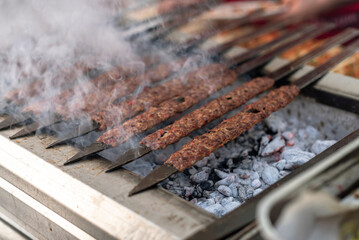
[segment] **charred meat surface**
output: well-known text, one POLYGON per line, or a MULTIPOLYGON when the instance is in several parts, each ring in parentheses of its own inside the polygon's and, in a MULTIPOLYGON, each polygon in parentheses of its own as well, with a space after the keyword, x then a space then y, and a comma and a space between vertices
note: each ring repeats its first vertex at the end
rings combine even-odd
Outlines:
POLYGON ((274 85, 274 80, 264 77, 253 79, 253 80, 238 87, 229 93, 216 99, 186 115, 172 124, 149 135, 140 142, 153 150, 162 149, 169 145, 174 143, 210 122, 222 116, 226 113, 240 106, 258 94, 267 90, 274 85))
POLYGON ((207 133, 197 137, 183 146, 181 150, 171 155, 169 159, 164 163, 174 166, 177 170, 181 172, 192 166, 197 162, 225 144, 226 143, 234 139, 250 128, 270 115, 271 113, 276 111, 290 103, 299 93, 299 87, 292 85, 283 87, 270 91, 268 95, 251 104, 247 105, 245 109, 233 117, 224 121, 207 133))
POLYGON ((158 106, 153 106, 143 113, 127 121, 120 126, 115 127, 102 135, 98 140, 108 145, 115 147, 119 144, 127 140, 131 137, 146 130, 173 116, 177 113, 180 113, 199 102, 211 94, 228 85, 233 83, 237 76, 231 71, 226 71, 221 75, 203 79, 199 83, 197 88, 188 90, 186 93, 163 102, 158 106))
POLYGON ((106 107, 100 111, 92 114, 91 115, 92 120, 100 124, 100 130, 104 130, 108 127, 114 126, 119 124, 124 120, 133 116, 140 112, 145 110, 151 106, 157 105, 166 100, 181 94, 184 91, 191 89, 195 89, 201 86, 201 81, 214 75, 219 75, 228 70, 226 66, 222 64, 209 64, 211 65, 204 66, 194 71, 188 73, 178 78, 173 79, 160 85, 153 87, 147 87, 140 93, 137 96, 131 97, 125 101, 118 104, 113 104, 106 107))

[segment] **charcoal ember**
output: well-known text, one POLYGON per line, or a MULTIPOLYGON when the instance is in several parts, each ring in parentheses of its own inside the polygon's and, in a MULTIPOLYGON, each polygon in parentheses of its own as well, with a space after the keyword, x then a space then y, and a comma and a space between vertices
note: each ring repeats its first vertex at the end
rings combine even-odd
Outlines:
POLYGON ((279 180, 280 177, 279 172, 277 169, 269 165, 268 165, 264 168, 261 178, 262 176, 262 179, 266 184, 270 185, 274 183, 279 180))
POLYGON ((193 187, 184 187, 185 193, 185 197, 190 197, 194 192, 195 188, 193 187))
POLYGON ((294 135, 294 133, 289 131, 286 131, 282 133, 282 137, 286 140, 289 141, 293 139, 294 135))
POLYGON ((253 172, 250 177, 251 180, 259 179, 260 177, 258 173, 257 172, 253 172))
POLYGON ((192 175, 198 172, 198 170, 196 168, 192 167, 189 169, 188 170, 189 174, 192 175))
POLYGON ((210 181, 205 181, 200 183, 199 186, 200 186, 202 190, 208 190, 212 188, 214 184, 213 185, 213 181, 209 180, 210 181))
POLYGON ((239 202, 234 201, 229 203, 225 205, 224 204, 225 212, 224 214, 226 214, 232 211, 240 206, 242 204, 239 202))
POLYGON ((280 171, 282 171, 284 168, 287 162, 287 161, 283 159, 273 164, 274 168, 275 167, 280 171))
POLYGON ((215 187, 217 187, 221 185, 225 185, 228 186, 233 183, 237 181, 238 179, 238 177, 234 175, 227 177, 221 180, 216 182, 215 185, 215 187))
POLYGON ((259 193, 263 191, 263 189, 262 188, 258 188, 254 190, 253 195, 254 196, 258 195, 259 193))
POLYGON ((232 168, 234 166, 233 159, 231 158, 227 160, 226 164, 228 168, 232 168))
POLYGON ((291 171, 286 171, 284 170, 279 172, 281 178, 282 177, 283 177, 289 174, 290 172, 291 171))
POLYGON ((195 183, 200 183, 208 180, 209 174, 207 171, 201 171, 191 176, 191 181, 195 183))
POLYGON ((263 150, 261 154, 263 156, 267 156, 272 155, 276 153, 282 149, 284 146, 285 148, 285 141, 281 137, 277 137, 270 142, 266 146, 263 150))
POLYGON ((246 190, 243 186, 239 185, 238 188, 238 200, 242 202, 244 202, 247 198, 246 190))
POLYGON ((318 154, 325 150, 336 143, 336 141, 334 140, 326 140, 322 141, 320 140, 316 140, 314 144, 313 144, 311 148, 311 152, 315 153, 313 154, 318 154))
POLYGON ((210 193, 210 197, 213 198, 216 203, 220 203, 221 201, 224 197, 224 195, 217 191, 213 191, 215 192, 210 193))
POLYGON ((221 204, 217 203, 213 205, 211 205, 205 208, 206 211, 207 209, 207 211, 212 213, 218 216, 223 216, 226 210, 225 209, 221 204))
POLYGON ((304 144, 309 145, 313 144, 316 140, 322 137, 319 131, 315 128, 311 126, 308 126, 304 129, 302 129, 298 130, 298 136, 300 139, 304 144))
POLYGON ((195 194, 197 197, 202 195, 203 190, 199 184, 195 187, 195 194))
POLYGON ((243 159, 240 165, 241 167, 241 169, 251 169, 252 167, 253 162, 252 162, 251 158, 245 158, 247 159, 243 159))
POLYGON ((178 173, 176 178, 175 181, 175 185, 178 185, 182 187, 186 187, 191 186, 190 179, 189 181, 188 176, 183 173, 178 173))
POLYGON ((269 144, 271 137, 270 135, 265 135, 267 136, 263 136, 261 139, 260 143, 259 154, 262 154, 263 149, 269 144))
POLYGON ((222 185, 220 186, 219 186, 217 190, 219 190, 217 191, 223 194, 223 195, 228 197, 232 196, 232 191, 228 186, 222 185))
POLYGON ((283 132, 285 130, 287 126, 287 122, 282 118, 274 114, 271 115, 265 119, 265 123, 271 131, 275 133, 276 132, 283 132))
POLYGON ((198 201, 196 205, 202 208, 206 208, 217 203, 215 201, 214 199, 206 199, 202 201, 198 201))
POLYGON ((229 189, 230 188, 232 192, 232 196, 236 198, 238 198, 238 183, 233 183, 229 185, 229 189))
POLYGON ((291 170, 296 168, 303 164, 315 156, 315 154, 309 152, 303 151, 297 148, 289 148, 291 149, 286 149, 282 154, 282 158, 286 160, 287 162, 284 168, 284 169, 291 170))
POLYGON ((227 197, 223 199, 222 200, 220 204, 223 206, 224 206, 229 203, 232 202, 233 202, 234 198, 232 197, 227 197))
POLYGON ((222 179, 226 178, 230 176, 230 174, 217 169, 214 169, 214 171, 218 177, 222 179))
POLYGON ((248 188, 246 192, 247 196, 247 199, 249 199, 253 197, 254 193, 254 189, 250 188, 248 188))
POLYGON ((251 183, 251 179, 249 178, 245 179, 240 179, 239 182, 241 184, 244 186, 250 185, 251 183))
POLYGON ((194 198, 189 201, 193 204, 197 204, 198 200, 197 198, 194 198))
POLYGON ((196 163, 195 166, 199 167, 203 167, 207 165, 210 158, 211 157, 206 157, 196 163))
POLYGON ((255 189, 259 188, 259 186, 260 188, 262 184, 260 180, 258 179, 256 179, 252 181, 251 186, 255 189))

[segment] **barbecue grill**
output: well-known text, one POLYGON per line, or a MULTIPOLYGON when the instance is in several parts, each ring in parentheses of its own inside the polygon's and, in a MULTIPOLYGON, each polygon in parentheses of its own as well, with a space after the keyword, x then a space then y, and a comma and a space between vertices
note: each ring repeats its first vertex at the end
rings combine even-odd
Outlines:
MULTIPOLYGON (((143 181, 139 175, 147 175, 155 165, 159 165, 158 158, 162 155, 168 157, 196 135, 203 134, 208 128, 216 126, 222 120, 233 116, 246 108, 235 106, 236 110, 223 113, 209 126, 195 130, 194 134, 164 150, 147 154, 151 149, 133 155, 130 150, 138 146, 139 139, 133 140, 135 144, 125 145, 105 151, 110 146, 96 142, 98 125, 92 126, 79 132, 84 135, 73 140, 75 144, 65 144, 47 131, 37 131, 40 126, 37 122, 21 129, 16 127, 0 131, 0 218, 14 226, 26 235, 39 239, 58 238, 91 239, 111 239, 126 238, 141 239, 145 236, 150 239, 216 239, 230 236, 234 239, 245 235, 249 236, 256 227, 255 218, 255 209, 258 201, 274 188, 327 158, 333 152, 358 138, 357 127, 359 120, 359 100, 357 79, 332 72, 322 77, 326 72, 342 60, 352 55, 357 50, 358 41, 345 47, 342 52, 320 67, 305 66, 290 77, 287 81, 301 87, 307 87, 291 103, 278 111, 275 115, 285 119, 297 119, 299 126, 311 125, 329 139, 343 139, 263 191, 221 218, 180 197, 160 186, 130 197, 127 195, 139 183, 144 183, 146 188, 163 180, 178 170, 172 166, 167 165, 169 171, 162 169, 164 176, 158 176, 158 168, 143 181), (145 154, 147 155, 123 168, 119 167, 145 154), (142 162, 149 163, 150 168, 139 169, 142 162), (77 164, 64 166, 64 164, 79 160, 77 164), (124 153, 127 161, 119 163, 124 153), (126 154, 127 149, 132 154, 130 158, 126 154), (83 155, 90 155, 85 159, 79 159, 83 155), (109 170, 118 170, 111 173, 104 173, 109 170), (36 136, 30 134, 36 130, 36 136), (319 82, 313 83, 322 76, 319 82), (79 146, 83 147, 79 154, 79 146)), ((200 43, 224 30, 232 30, 259 18, 266 18, 273 15, 256 10, 247 16, 243 16, 232 25, 222 25, 205 32, 198 38, 191 38, 180 43, 169 43, 171 53, 182 54, 199 51, 211 55, 217 55, 235 45, 255 38, 262 34, 285 29, 286 33, 269 42, 252 49, 247 49, 237 46, 231 49, 232 53, 225 55, 222 61, 238 75, 238 79, 219 87, 170 117, 158 125, 156 130, 161 128, 222 95, 227 94, 248 81, 249 76, 265 76, 272 78, 273 84, 254 95, 262 93, 274 85, 274 81, 279 80, 312 59, 335 45, 344 43, 358 35, 355 29, 347 29, 338 37, 328 41, 295 62, 289 62, 278 55, 300 42, 313 38, 333 28, 333 24, 319 23, 308 23, 303 26, 299 25, 294 31, 286 28, 299 23, 287 22, 272 25, 256 26, 257 30, 218 43, 212 38, 205 44, 198 47, 200 43)), ((134 22, 128 23, 129 12, 124 13, 127 17, 126 26, 129 38, 141 41, 141 37, 153 41, 177 27, 168 16, 168 28, 161 29, 152 25, 143 34, 143 27, 131 32, 132 27, 138 27, 142 23, 134 22)), ((170 78, 153 86, 170 83, 170 78)), ((74 139, 79 134, 69 135, 66 140, 74 139)), ((186 34, 177 29, 173 35, 186 34)), ((25 120, 36 117, 36 115, 24 116, 25 120)), ((51 125, 63 119, 50 120, 51 125)), ((1 120, 9 120, 8 116, 1 116, 1 120)), ((10 121, 17 121, 18 115, 10 121)), ((176 72, 174 69, 167 77, 176 72)), ((251 110, 246 113, 256 113, 251 110)))

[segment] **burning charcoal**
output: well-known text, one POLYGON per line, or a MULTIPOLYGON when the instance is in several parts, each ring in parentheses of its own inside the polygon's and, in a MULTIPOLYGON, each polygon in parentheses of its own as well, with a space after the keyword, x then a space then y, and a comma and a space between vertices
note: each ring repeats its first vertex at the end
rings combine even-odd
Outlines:
POLYGON ((293 139, 294 135, 292 132, 287 131, 283 133, 282 136, 283 136, 285 140, 289 141, 293 139))
POLYGON ((232 191, 228 186, 222 185, 220 186, 219 186, 217 190, 224 195, 228 197, 232 196, 232 191))
POLYGON ((214 171, 219 178, 223 179, 228 177, 231 176, 227 173, 217 169, 214 169, 214 171))
POLYGON ((298 131, 298 135, 301 140, 307 143, 309 142, 310 144, 314 143, 317 139, 321 138, 321 135, 317 129, 311 126, 307 126, 305 129, 301 129, 298 131))
POLYGON ((271 136, 269 135, 265 136, 264 135, 261 139, 259 151, 260 155, 267 144, 268 145, 269 142, 271 138, 271 136))
POLYGON ((273 164, 273 166, 274 166, 280 171, 282 171, 284 168, 287 162, 285 162, 287 161, 283 159, 273 164))
POLYGON ((250 177, 251 180, 259 179, 260 177, 258 173, 257 172, 253 172, 250 177))
POLYGON ((320 141, 322 140, 318 140, 312 145, 311 150, 311 152, 315 153, 313 154, 318 154, 325 150, 336 143, 336 141, 334 140, 328 140, 320 141))
POLYGON ((232 197, 227 197, 223 199, 222 198, 221 205, 224 206, 229 203, 233 201, 235 199, 232 197))
POLYGON ((285 170, 279 172, 279 173, 281 177, 283 177, 289 174, 291 172, 289 171, 283 171, 285 170))
POLYGON ((254 190, 253 196, 255 196, 259 194, 259 193, 263 191, 263 189, 259 188, 258 188, 254 190))
POLYGON ((204 171, 208 173, 211 173, 211 168, 207 167, 202 167, 202 171, 204 171))
POLYGON ((227 203, 229 204, 224 205, 225 211, 224 215, 225 214, 226 214, 230 212, 240 206, 242 204, 239 202, 234 201, 232 202, 227 203))
POLYGON ((303 151, 297 148, 286 149, 282 154, 282 158, 286 160, 287 162, 286 166, 285 164, 285 169, 291 170, 303 164, 315 156, 315 154, 308 152, 303 151))
POLYGON ((193 204, 197 204, 198 200, 197 198, 193 198, 193 199, 189 201, 193 204))
POLYGON ((214 199, 215 202, 218 203, 224 198, 224 195, 217 191, 215 191, 211 193, 210 196, 213 200, 214 199))
POLYGON ((247 189, 247 199, 248 199, 252 198, 254 194, 254 190, 252 188, 248 188, 250 189, 247 189))
POLYGON ((228 186, 236 181, 238 177, 237 177, 233 175, 228 177, 227 177, 221 180, 216 182, 215 185, 215 187, 217 187, 221 185, 225 185, 228 186))
POLYGON ((229 185, 229 187, 232 191, 232 196, 236 198, 238 197, 238 190, 237 186, 238 188, 238 183, 233 183, 229 185))
POLYGON ((263 181, 267 184, 270 185, 274 183, 279 180, 280 176, 279 175, 279 171, 275 168, 269 165, 267 165, 264 169, 263 174, 262 172, 262 177, 263 181))
POLYGON ((195 166, 199 167, 203 167, 207 165, 208 163, 209 157, 206 157, 196 163, 195 166))
POLYGON ((285 145, 285 141, 280 137, 277 137, 269 143, 263 150, 261 154, 263 156, 267 156, 272 155, 277 152, 281 150, 285 145))
POLYGON ((217 204, 212 205, 205 208, 205 210, 206 210, 218 216, 223 216, 225 212, 225 208, 221 205, 217 203, 217 204))
POLYGON ((208 180, 209 174, 209 173, 205 171, 201 171, 191 176, 191 178, 192 182, 196 183, 200 183, 208 180))
POLYGON ((251 159, 243 159, 241 163, 241 168, 244 169, 252 169, 252 165, 253 163, 251 159))
POLYGON ((188 170, 189 174, 193 175, 194 174, 198 172, 196 168, 193 167, 188 170))
POLYGON ((232 168, 234 166, 233 161, 233 160, 231 157, 229 160, 228 158, 226 165, 227 163, 228 168, 232 168))
POLYGON ((200 186, 202 190, 209 190, 213 185, 213 181, 209 180, 210 181, 205 181, 200 183, 199 186, 200 186))
POLYGON ((259 186, 260 188, 262 184, 260 180, 258 179, 256 179, 252 181, 251 186, 255 189, 259 188, 259 186))
POLYGON ((244 202, 247 198, 247 196, 245 188, 242 186, 238 186, 238 199, 242 202, 244 202))
POLYGON ((212 205, 216 204, 214 200, 215 199, 206 199, 208 200, 202 201, 197 202, 197 206, 201 207, 202 208, 206 208, 212 205))
POLYGON ((187 175, 186 175, 183 173, 179 173, 178 172, 177 177, 175 181, 175 185, 176 184, 182 187, 186 187, 191 186, 190 180, 188 179, 187 175))
POLYGON ((265 119, 266 126, 267 125, 272 132, 282 132, 286 129, 287 125, 287 122, 282 118, 276 115, 271 114, 268 118, 265 119))
POLYGON ((184 187, 185 193, 185 197, 189 197, 193 194, 194 190, 194 187, 184 187))

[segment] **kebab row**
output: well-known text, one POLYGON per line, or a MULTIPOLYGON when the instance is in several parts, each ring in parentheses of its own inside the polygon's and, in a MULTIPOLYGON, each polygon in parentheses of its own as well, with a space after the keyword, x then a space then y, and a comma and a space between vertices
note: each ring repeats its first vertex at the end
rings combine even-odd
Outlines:
MULTIPOLYGON (((112 78, 104 84, 97 84, 93 90, 93 94, 88 94, 84 96, 68 98, 74 91, 56 96, 55 107, 55 115, 62 116, 55 121, 75 119, 81 113, 86 113, 90 114, 94 124, 93 128, 87 128, 83 133, 99 128, 104 129, 118 123, 123 119, 130 117, 136 114, 151 105, 157 104, 165 100, 178 94, 180 89, 187 89, 195 87, 196 79, 195 74, 189 74, 154 87, 146 87, 141 93, 118 104, 112 104, 111 101, 127 95, 135 89, 140 83, 145 82, 153 83, 161 80, 177 71, 183 64, 185 60, 179 60, 174 63, 161 64, 153 69, 141 75, 130 77, 125 76, 121 81, 118 81, 119 73, 114 73, 104 74, 101 79, 112 78), (108 89, 113 89, 110 91, 105 91, 108 89), (106 96, 110 96, 107 101, 106 96), (82 107, 81 103, 86 103, 82 107), (66 107, 71 105, 71 109, 66 107), (121 111, 121 116, 117 113, 121 111), (85 97, 86 101, 82 101, 85 97)), ((49 107, 53 108, 53 102, 48 104, 44 101, 25 108, 24 111, 33 115, 39 114, 46 111, 49 107)), ((15 134, 12 138, 20 137, 35 131, 39 128, 39 124, 35 123, 15 134)), ((220 66, 217 63, 216 67, 208 66, 198 71, 197 75, 201 76, 203 72, 209 73, 217 71, 220 66)), ((245 54, 245 58, 237 59, 232 64, 248 59, 256 55, 260 49, 254 49, 245 54)), ((49 146, 52 146, 77 136, 72 133, 70 135, 49 146)), ((286 35, 271 43, 275 44, 291 37, 286 35)), ((243 42, 247 40, 247 36, 254 35, 250 33, 239 39, 236 42, 243 42)), ((271 29, 266 26, 260 31, 265 32, 271 29)), ((307 32, 311 29, 306 27, 307 32)), ((282 27, 282 24, 277 27, 282 27)))
POLYGON ((196 137, 191 141, 184 145, 182 149, 171 155, 167 161, 160 167, 153 171, 147 176, 136 186, 131 191, 128 195, 133 195, 151 187, 175 173, 183 171, 192 166, 197 162, 228 142, 240 136, 241 134, 266 118, 272 113, 286 106, 299 94, 300 90, 324 75, 331 69, 359 50, 359 40, 356 40, 338 54, 297 80, 292 84, 283 86, 270 91, 267 95, 252 103, 247 105, 243 110, 231 118, 224 120, 218 125, 204 134, 196 137))
MULTIPOLYGON (((154 93, 149 95, 143 94, 139 97, 137 96, 136 101, 129 99, 122 105, 118 105, 105 108, 108 112, 102 111, 94 116, 97 118, 91 118, 95 121, 102 124, 103 128, 111 126, 115 126, 114 128, 110 130, 98 139, 98 141, 83 150, 68 160, 66 164, 77 161, 85 156, 96 153, 107 148, 115 146, 128 139, 134 135, 149 129, 159 123, 185 110, 209 96, 211 94, 229 84, 233 83, 237 75, 239 76, 263 64, 271 59, 278 54, 294 46, 299 42, 307 40, 319 35, 333 26, 328 25, 322 27, 320 31, 316 32, 312 32, 312 27, 304 27, 304 30, 288 41, 276 47, 264 54, 248 62, 238 66, 234 72, 229 75, 225 74, 226 66, 218 64, 210 65, 202 67, 194 72, 190 72, 189 75, 198 75, 195 79, 196 85, 190 86, 185 94, 181 93, 187 88, 184 86, 180 86, 174 81, 173 89, 167 91, 158 86, 154 93), (115 127, 124 120, 146 109, 146 104, 154 106, 148 110, 129 120, 122 125, 115 127), (215 78, 209 81, 215 86, 206 86, 205 82, 203 78, 205 72, 207 78, 215 78), (219 85, 214 85, 215 82, 222 82, 223 80, 227 84, 219 85), (165 97, 174 97, 166 101, 165 97)), ((265 87, 258 92, 265 91, 265 87)))
MULTIPOLYGON (((133 160, 151 151, 162 149, 188 135, 194 131, 204 126, 208 123, 223 116, 228 112, 241 106, 254 97, 274 86, 274 82, 285 76, 289 73, 294 71, 307 62, 335 45, 338 45, 348 40, 358 33, 352 30, 347 30, 329 40, 325 44, 303 56, 285 65, 267 76, 256 78, 236 88, 232 91, 224 95, 219 97, 212 101, 184 116, 173 123, 147 136, 141 140, 140 145, 137 149, 133 149, 119 157, 117 161, 109 167, 108 171, 112 171, 133 160)), ((143 128, 141 121, 135 129, 136 122, 131 120, 124 123, 121 128, 114 128, 103 134, 98 140, 112 146, 116 146, 128 139, 128 136, 132 136, 134 131, 140 132, 143 128), (134 125, 130 128, 126 129, 128 122, 134 125)))

